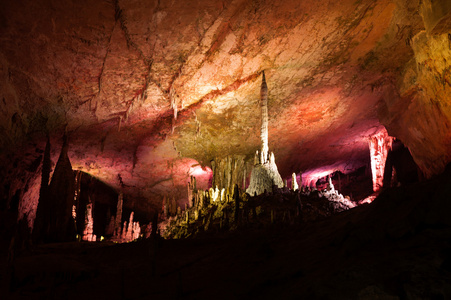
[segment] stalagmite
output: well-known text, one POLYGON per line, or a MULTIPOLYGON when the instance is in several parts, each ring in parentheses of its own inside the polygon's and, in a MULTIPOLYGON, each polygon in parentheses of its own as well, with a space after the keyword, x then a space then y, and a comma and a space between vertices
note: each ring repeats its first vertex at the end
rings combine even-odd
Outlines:
POLYGON ((117 209, 116 213, 115 224, 115 237, 119 238, 121 235, 122 214, 123 199, 123 195, 121 192, 118 197, 117 209))
POLYGON ((168 218, 168 207, 167 203, 166 196, 163 197, 162 205, 163 219, 164 219, 168 218))
POLYGON ((332 182, 332 178, 330 176, 328 182, 328 187, 330 191, 335 192, 335 190, 334 186, 332 182))
POLYGON ((139 238, 141 234, 141 228, 139 224, 139 222, 134 222, 133 225, 133 231, 132 240, 135 240, 139 238))
POLYGON ((194 196, 197 190, 196 187, 196 179, 194 176, 190 176, 190 181, 188 184, 188 207, 192 207, 195 205, 194 196))
POLYGON ((226 198, 225 190, 224 187, 221 191, 221 195, 220 198, 221 202, 224 202, 226 198))
POLYGON ((86 205, 85 224, 85 228, 83 234, 83 240, 86 241, 96 241, 96 237, 93 233, 93 222, 92 210, 93 206, 91 201, 89 199, 89 202, 87 206, 86 205))
POLYGON ((292 175, 292 190, 294 190, 295 191, 299 189, 299 187, 297 183, 296 175, 294 172, 292 175))
POLYGON ((106 229, 106 236, 112 236, 114 235, 115 225, 116 225, 115 222, 115 218, 116 217, 112 216, 110 217, 110 221, 106 229))
POLYGON ((134 212, 131 212, 128 225, 127 231, 125 235, 125 240, 128 242, 133 240, 133 230, 134 226, 133 222, 134 212))
POLYGON ((35 241, 56 242, 69 241, 75 239, 75 223, 72 216, 72 208, 74 203, 75 189, 75 177, 68 155, 68 148, 67 137, 64 135, 62 149, 53 173, 51 182, 48 185, 48 181, 50 170, 50 144, 48 141, 44 156, 40 202, 38 205, 37 217, 35 222, 38 222, 34 233, 35 241))
POLYGON ((45 147, 44 154, 42 169, 41 180, 41 185, 39 193, 39 199, 33 231, 33 238, 34 242, 41 242, 46 234, 46 228, 49 227, 45 224, 48 219, 49 212, 51 211, 50 202, 48 195, 49 180, 51 168, 50 150, 51 150, 50 140, 47 136, 47 142, 45 147))
POLYGON ((256 163, 252 169, 250 183, 246 192, 251 195, 257 194, 258 195, 262 194, 265 190, 272 191, 273 186, 277 186, 279 188, 283 188, 284 184, 276 166, 274 154, 269 155, 268 136, 268 110, 267 106, 268 100, 268 90, 264 73, 263 72, 260 96, 261 96, 262 119, 261 134, 262 149, 261 150, 260 158, 258 160, 258 150, 254 162, 256 163))
POLYGON ((233 189, 234 184, 238 184, 240 186, 245 183, 246 175, 246 155, 231 155, 221 158, 216 158, 211 161, 211 165, 213 173, 212 180, 212 187, 218 186, 219 189, 233 189))
POLYGON ((268 88, 266 83, 265 74, 263 70, 262 75, 262 81, 260 94, 261 102, 262 117, 261 134, 262 149, 261 150, 261 163, 263 164, 267 162, 268 160, 269 147, 268 144, 268 93, 268 88))
POLYGON ((375 192, 379 191, 383 184, 384 173, 385 165, 389 149, 392 147, 393 138, 389 136, 385 128, 376 134, 370 137, 369 142, 371 166, 373 185, 373 191, 375 192))

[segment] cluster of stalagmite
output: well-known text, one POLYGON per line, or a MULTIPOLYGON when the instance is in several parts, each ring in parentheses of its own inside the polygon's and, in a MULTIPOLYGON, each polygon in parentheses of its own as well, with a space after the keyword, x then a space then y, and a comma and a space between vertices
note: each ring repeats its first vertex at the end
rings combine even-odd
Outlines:
POLYGON ((123 196, 120 192, 117 202, 117 207, 97 201, 92 187, 98 180, 82 171, 73 171, 68 155, 68 146, 67 137, 64 135, 61 153, 50 180, 51 169, 50 146, 50 141, 47 142, 41 169, 41 184, 39 194, 39 200, 36 210, 36 216, 34 220, 32 235, 35 243, 73 241, 77 239, 87 241, 96 241, 106 238, 118 242, 128 242, 138 238, 142 235, 140 223, 133 220, 134 215, 132 211, 129 220, 122 223, 123 213, 123 196), (116 208, 115 215, 110 217, 110 210, 116 208))
POLYGON ((269 154, 268 137, 268 88, 267 86, 264 71, 262 74, 262 80, 260 96, 261 100, 262 121, 261 132, 261 140, 262 146, 260 156, 257 150, 254 162, 255 164, 252 170, 249 187, 246 192, 251 195, 259 195, 267 191, 271 191, 273 186, 281 188, 284 186, 283 181, 279 173, 275 161, 274 153, 269 154))
POLYGON ((245 155, 230 155, 223 158, 216 158, 211 161, 212 173, 213 173, 212 180, 212 186, 220 189, 224 188, 232 189, 235 184, 244 189, 246 185, 247 170, 249 169, 246 163, 246 159, 245 155))
POLYGON ((142 231, 147 235, 148 235, 150 229, 149 226, 144 226, 144 230, 141 230, 141 227, 139 223, 134 221, 134 212, 131 212, 128 222, 124 221, 122 224, 123 206, 123 196, 121 192, 118 197, 116 216, 111 216, 110 222, 107 228, 106 233, 108 239, 112 241, 121 243, 126 242, 130 242, 135 240, 142 236, 142 231))
POLYGON ((329 216, 335 213, 352 208, 356 205, 336 191, 330 178, 327 188, 322 191, 296 187, 296 175, 294 175, 293 189, 273 187, 272 192, 253 197, 244 192, 235 184, 233 189, 218 188, 206 190, 197 190, 195 183, 196 179, 192 176, 188 185, 189 205, 182 211, 179 206, 171 212, 167 209, 169 205, 174 205, 176 202, 164 201, 159 226, 162 236, 166 238, 184 238, 204 233, 234 230, 241 226, 264 226, 276 224, 282 224, 291 225, 329 216))

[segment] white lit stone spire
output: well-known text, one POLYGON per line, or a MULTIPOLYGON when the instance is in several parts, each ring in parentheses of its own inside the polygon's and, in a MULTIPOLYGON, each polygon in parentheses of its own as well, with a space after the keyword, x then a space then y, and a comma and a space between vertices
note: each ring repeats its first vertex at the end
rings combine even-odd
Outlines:
POLYGON ((267 162, 268 160, 269 147, 268 144, 268 89, 265 78, 265 74, 263 70, 262 75, 262 81, 260 94, 261 102, 262 117, 261 134, 262 147, 261 152, 261 163, 263 164, 267 162))
POLYGON ((283 181, 279 173, 275 161, 274 153, 269 154, 268 137, 268 89, 266 83, 264 71, 262 73, 262 81, 260 94, 261 98, 262 119, 261 134, 262 147, 259 157, 258 152, 256 152, 254 169, 252 169, 249 187, 247 188, 246 192, 251 195, 257 194, 258 195, 262 194, 265 190, 269 192, 273 190, 273 186, 277 186, 279 188, 283 188, 283 181))

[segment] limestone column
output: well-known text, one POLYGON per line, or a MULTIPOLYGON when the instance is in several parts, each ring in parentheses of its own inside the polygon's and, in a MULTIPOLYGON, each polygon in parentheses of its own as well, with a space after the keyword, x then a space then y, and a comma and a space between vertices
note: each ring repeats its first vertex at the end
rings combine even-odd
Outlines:
POLYGON ((262 81, 260 94, 261 102, 262 119, 261 132, 262 149, 261 150, 261 163, 263 164, 267 162, 268 160, 268 154, 269 150, 268 141, 268 88, 266 83, 265 74, 263 70, 262 75, 262 81))

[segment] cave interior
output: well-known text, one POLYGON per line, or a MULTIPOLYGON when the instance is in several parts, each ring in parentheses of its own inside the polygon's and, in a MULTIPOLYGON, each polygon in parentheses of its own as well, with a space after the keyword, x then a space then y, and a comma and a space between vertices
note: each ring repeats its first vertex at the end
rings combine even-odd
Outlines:
POLYGON ((447 0, 225 0, 221 1, 97 0, 6 0, 0 2, 0 162, 0 299, 182 299, 287 299, 451 299, 451 2, 447 0))

